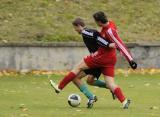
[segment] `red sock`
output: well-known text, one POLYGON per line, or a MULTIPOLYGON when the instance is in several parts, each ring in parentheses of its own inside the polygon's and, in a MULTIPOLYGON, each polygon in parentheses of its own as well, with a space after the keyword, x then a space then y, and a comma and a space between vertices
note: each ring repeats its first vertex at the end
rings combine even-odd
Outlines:
POLYGON ((61 83, 60 81, 58 88, 62 90, 64 87, 76 77, 76 74, 72 72, 69 72, 63 79, 62 81, 61 79, 61 83))
POLYGON ((114 93, 121 103, 126 99, 124 95, 119 87, 117 87, 114 91, 114 93))

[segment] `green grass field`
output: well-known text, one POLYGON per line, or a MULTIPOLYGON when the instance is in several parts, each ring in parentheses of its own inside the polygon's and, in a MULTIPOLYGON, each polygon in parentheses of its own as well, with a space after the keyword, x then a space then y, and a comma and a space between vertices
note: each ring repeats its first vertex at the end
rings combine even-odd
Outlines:
POLYGON ((86 109, 86 102, 87 100, 72 83, 60 94, 58 95, 55 94, 49 84, 49 79, 54 79, 57 83, 63 75, 53 75, 49 76, 45 75, 33 75, 30 74, 26 75, 0 76, 0 117, 160 117, 160 79, 159 74, 151 75, 147 74, 145 75, 135 74, 131 74, 127 77, 124 77, 124 75, 117 75, 116 82, 121 85, 124 91, 129 98, 132 99, 132 104, 128 110, 123 110, 120 104, 117 100, 115 101, 112 100, 110 92, 104 89, 97 88, 89 86, 89 89, 97 95, 99 99, 99 101, 95 103, 94 107, 91 109, 86 109), (76 93, 81 95, 82 101, 81 105, 77 108, 73 108, 68 105, 67 100, 68 95, 72 93, 76 93))
POLYGON ((72 27, 71 23, 75 17, 81 17, 85 20, 87 25, 90 27, 98 28, 93 20, 92 15, 95 12, 101 10, 107 13, 109 19, 111 19, 115 21, 118 27, 120 35, 124 41, 129 42, 141 41, 139 42, 148 41, 160 41, 160 33, 159 29, 160 25, 160 21, 159 17, 160 11, 160 0, 86 0, 27 0, 0 0, 0 42, 32 42, 36 41, 41 42, 66 41, 81 41, 80 35, 76 34, 72 27))

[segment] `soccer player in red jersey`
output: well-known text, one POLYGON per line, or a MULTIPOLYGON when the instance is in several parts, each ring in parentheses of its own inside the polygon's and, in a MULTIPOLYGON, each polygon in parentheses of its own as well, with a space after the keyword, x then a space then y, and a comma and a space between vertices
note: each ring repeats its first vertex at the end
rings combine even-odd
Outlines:
MULTIPOLYGON (((97 51, 90 55, 85 57, 73 70, 69 73, 64 78, 59 84, 60 85, 54 87, 57 92, 59 92, 70 82, 82 71, 86 69, 99 68, 100 68, 105 80, 106 84, 108 87, 116 96, 122 104, 124 109, 126 109, 129 107, 130 101, 130 100, 126 98, 121 89, 115 82, 114 79, 114 70, 116 62, 116 49, 112 48, 99 47, 97 51)), ((120 37, 118 36, 117 31, 115 24, 111 21, 108 21, 107 17, 106 16, 103 12, 98 12, 93 15, 93 16, 98 26, 102 27, 101 34, 101 36, 107 40, 108 41, 113 42, 116 44, 117 48, 126 58, 132 68, 136 70, 137 66, 136 62, 134 62, 133 58, 127 49, 120 37)), ((95 102, 93 98, 90 102, 92 104, 95 102)))
MULTIPOLYGON (((93 15, 93 17, 98 26, 102 27, 101 32, 100 32, 102 37, 108 41, 111 42, 115 43, 117 48, 125 57, 129 63, 132 68, 135 69, 137 68, 137 66, 136 62, 134 62, 133 58, 129 52, 127 48, 120 37, 119 36, 117 32, 117 29, 115 23, 113 21, 109 21, 104 13, 104 12, 99 11, 93 15)), ((105 49, 103 48, 99 48, 98 53, 105 53, 104 56, 106 55, 107 56, 106 59, 101 59, 102 64, 104 62, 110 61, 110 63, 110 64, 113 63, 111 66, 106 69, 104 69, 104 73, 106 82, 108 85, 111 91, 114 92, 114 93, 122 104, 123 104, 123 108, 128 108, 129 104, 130 104, 130 100, 126 99, 126 98, 123 93, 120 87, 114 83, 114 68, 116 61, 116 49, 112 48, 105 49), (109 60, 113 60, 111 61, 109 60)), ((92 57, 88 57, 88 59, 85 59, 87 66, 90 66, 91 69, 94 66, 95 61, 98 62, 100 62, 99 60, 97 61, 95 59, 96 57, 93 59, 92 57), (91 59, 92 59, 94 60, 90 60, 91 59)))

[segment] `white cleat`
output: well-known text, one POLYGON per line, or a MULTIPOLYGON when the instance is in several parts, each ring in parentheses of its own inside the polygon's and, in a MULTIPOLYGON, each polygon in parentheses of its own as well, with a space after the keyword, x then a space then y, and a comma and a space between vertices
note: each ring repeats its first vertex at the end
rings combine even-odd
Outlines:
POLYGON ((128 109, 131 102, 131 100, 130 99, 126 99, 123 103, 123 109, 128 109))
POLYGON ((54 89, 57 94, 60 93, 61 89, 59 89, 57 84, 51 80, 50 79, 50 83, 51 85, 54 89))

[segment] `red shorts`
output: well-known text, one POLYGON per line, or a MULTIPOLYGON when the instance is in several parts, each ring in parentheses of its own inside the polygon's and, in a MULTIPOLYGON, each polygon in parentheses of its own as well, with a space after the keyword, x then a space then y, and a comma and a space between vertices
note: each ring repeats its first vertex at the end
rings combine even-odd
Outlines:
POLYGON ((107 76, 114 77, 114 70, 116 62, 116 56, 115 54, 111 56, 105 53, 102 54, 97 51, 97 52, 94 53, 90 55, 85 57, 84 60, 84 61, 89 68, 101 68, 102 75, 103 74, 107 76))

